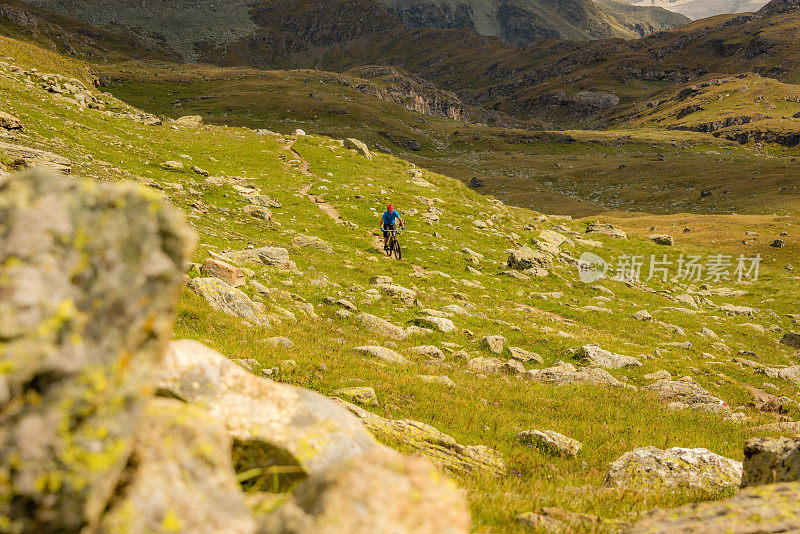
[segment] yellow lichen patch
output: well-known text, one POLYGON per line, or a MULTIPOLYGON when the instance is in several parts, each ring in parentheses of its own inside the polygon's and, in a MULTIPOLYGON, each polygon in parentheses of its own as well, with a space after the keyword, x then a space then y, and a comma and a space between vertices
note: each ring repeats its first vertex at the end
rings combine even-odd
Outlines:
POLYGON ((165 514, 161 524, 161 528, 166 532, 180 532, 183 528, 182 523, 176 512, 171 509, 167 510, 165 514))

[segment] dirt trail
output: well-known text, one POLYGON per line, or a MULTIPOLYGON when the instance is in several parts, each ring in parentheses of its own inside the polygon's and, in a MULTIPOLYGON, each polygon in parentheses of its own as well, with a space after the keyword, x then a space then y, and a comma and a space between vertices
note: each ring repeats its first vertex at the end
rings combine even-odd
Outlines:
MULTIPOLYGON (((339 225, 352 225, 341 217, 337 209, 323 198, 309 193, 314 184, 308 184, 301 187, 298 191, 300 194, 305 196, 318 207, 321 211, 327 215, 339 225)), ((296 140, 292 140, 285 145, 285 149, 291 152, 294 158, 300 162, 299 171, 305 176, 318 179, 320 178, 312 172, 310 163, 303 158, 293 147, 296 140)), ((385 257, 383 253, 384 246, 382 236, 373 234, 370 230, 368 234, 371 240, 373 247, 385 257)))

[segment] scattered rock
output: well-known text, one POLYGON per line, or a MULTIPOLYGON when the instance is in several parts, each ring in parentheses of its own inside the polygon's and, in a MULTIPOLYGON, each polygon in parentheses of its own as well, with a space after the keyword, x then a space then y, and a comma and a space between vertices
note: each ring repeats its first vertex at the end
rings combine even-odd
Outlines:
POLYGON ((164 169, 177 172, 181 172, 185 170, 184 164, 179 161, 165 161, 162 166, 164 169))
POLYGON ((503 336, 497 335, 491 335, 489 336, 485 336, 481 339, 480 343, 481 347, 495 354, 500 354, 504 351, 506 340, 503 336))
POLYGON ((417 375, 418 378, 424 382, 431 384, 440 385, 448 387, 455 387, 456 385, 450 378, 446 376, 426 375, 417 375))
POLYGON ((622 388, 626 386, 616 379, 605 369, 585 367, 576 370, 574 366, 570 364, 561 364, 553 367, 540 370, 527 370, 524 376, 527 380, 557 385, 564 385, 584 383, 610 387, 615 387, 622 388))
POLYGON ((543 251, 533 249, 529 247, 523 247, 515 250, 510 250, 507 263, 509 268, 518 270, 539 269, 550 271, 553 267, 553 256, 543 251))
POLYGON ((293 238, 291 242, 291 245, 296 248, 309 248, 321 251, 330 255, 334 254, 334 249, 326 242, 320 238, 315 236, 298 235, 293 238))
POLYGON ((408 335, 405 330, 385 320, 370 314, 362 313, 356 316, 356 320, 360 323, 362 327, 369 331, 382 336, 398 340, 404 340, 408 335))
POLYGON ((259 326, 270 327, 269 319, 259 306, 240 290, 217 278, 195 278, 189 282, 188 287, 205 299, 214 309, 241 318, 254 325, 259 326))
POLYGON ((649 236, 650 240, 657 244, 666 246, 670 246, 674 245, 674 240, 672 236, 668 235, 660 234, 662 235, 653 235, 649 236))
POLYGON ((642 389, 646 391, 652 391, 663 401, 668 403, 672 409, 689 409, 713 413, 729 412, 730 408, 724 401, 712 395, 693 380, 660 380, 642 389))
POLYGON ((605 369, 621 369, 627 367, 642 367, 642 362, 635 358, 617 354, 611 352, 603 349, 597 345, 583 345, 576 354, 575 358, 592 367, 597 367, 605 369))
POLYGON ((379 404, 377 396, 374 389, 371 387, 354 387, 335 390, 330 395, 344 398, 349 401, 365 405, 373 405, 377 406, 379 404))
POLYGON ((611 464, 604 478, 603 485, 609 487, 640 489, 645 491, 662 490, 676 491, 697 490, 712 493, 734 490, 738 487, 742 477, 742 463, 715 454, 705 449, 674 448, 663 450, 653 447, 643 447, 630 451, 611 464))
POLYGON ((508 347, 508 350, 512 358, 524 362, 534 362, 538 364, 543 364, 544 362, 543 358, 539 354, 535 353, 516 347, 508 347))
POLYGON ((203 120, 201 116, 191 115, 193 116, 183 116, 178 118, 174 120, 175 124, 188 127, 197 128, 203 125, 203 120))
POLYGON ((355 352, 374 357, 386 362, 394 364, 402 364, 400 365, 411 364, 408 360, 395 351, 386 347, 376 346, 362 346, 354 349, 355 352))
POLYGON ((477 357, 470 359, 467 363, 467 367, 471 370, 477 373, 492 374, 500 372, 501 367, 503 363, 499 358, 493 358, 477 357))
POLYGON ((210 277, 217 278, 234 287, 239 287, 245 284, 245 278, 242 270, 228 263, 217 259, 209 258, 205 260, 200 269, 201 274, 210 277))
POLYGON ((0 153, 3 153, 8 159, 22 161, 26 167, 42 167, 65 174, 70 174, 72 164, 71 160, 53 153, 24 146, 0 142, 0 153))
POLYGON ((286 349, 290 349, 294 347, 294 343, 289 339, 282 336, 272 337, 264 340, 266 344, 274 348, 286 349))
POLYGON ((430 328, 445 333, 450 333, 456 331, 457 329, 454 323, 449 319, 431 316, 428 316, 421 318, 416 321, 419 326, 430 328))
POLYGON ((627 239, 627 234, 623 231, 617 228, 610 224, 604 223, 596 223, 590 223, 587 227, 586 233, 598 233, 610 236, 610 237, 622 239, 627 239))
POLYGON ((632 318, 642 321, 648 321, 652 320, 652 315, 646 310, 642 310, 633 314, 632 318))
POLYGON ((581 443, 573 439, 556 432, 548 430, 544 431, 532 430, 534 431, 525 431, 518 434, 517 439, 521 444, 531 445, 551 454, 568 457, 572 457, 576 456, 582 447, 581 443))
POLYGON ((16 117, 10 114, 0 111, 0 129, 11 130, 21 130, 23 126, 21 121, 16 117))
POLYGON ((242 209, 245 214, 263 220, 272 221, 272 211, 267 208, 263 206, 257 205, 249 205, 242 208, 242 209))
POLYGON ((442 350, 436 346, 428 345, 418 346, 411 348, 411 353, 416 356, 425 356, 431 358, 440 360, 444 360, 445 356, 442 350))

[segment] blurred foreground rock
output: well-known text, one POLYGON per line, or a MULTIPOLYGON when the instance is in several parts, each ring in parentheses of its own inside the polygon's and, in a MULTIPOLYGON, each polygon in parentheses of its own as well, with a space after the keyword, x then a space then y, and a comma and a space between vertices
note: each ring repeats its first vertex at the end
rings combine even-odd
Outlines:
POLYGON ((253 376, 223 355, 191 340, 173 342, 164 356, 193 238, 180 213, 154 194, 135 186, 72 181, 48 171, 34 171, 13 177, 0 186, 0 486, 0 532, 118 533, 179 532, 249 534, 319 532, 456 534, 468 532, 471 522, 464 494, 428 461, 403 455, 378 443, 356 417, 323 395, 253 376))
POLYGON ((177 296, 193 240, 179 212, 142 187, 70 181, 50 171, 34 170, 14 176, 0 187, 0 377, 0 516, 10 519, 10 530, 37 531, 76 531, 87 525, 97 525, 131 451, 132 437, 155 369, 170 336, 177 296))

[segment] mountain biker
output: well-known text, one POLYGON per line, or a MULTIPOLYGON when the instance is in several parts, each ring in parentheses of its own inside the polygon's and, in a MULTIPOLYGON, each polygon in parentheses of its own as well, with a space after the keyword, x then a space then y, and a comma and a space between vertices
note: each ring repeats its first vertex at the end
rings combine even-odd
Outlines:
POLYGON ((393 231, 397 229, 397 225, 395 221, 398 220, 401 226, 401 229, 405 229, 404 223, 399 213, 395 209, 393 205, 390 203, 387 207, 387 211, 380 217, 380 227, 383 232, 384 240, 384 250, 388 250, 388 240, 390 236, 390 231, 393 231))

